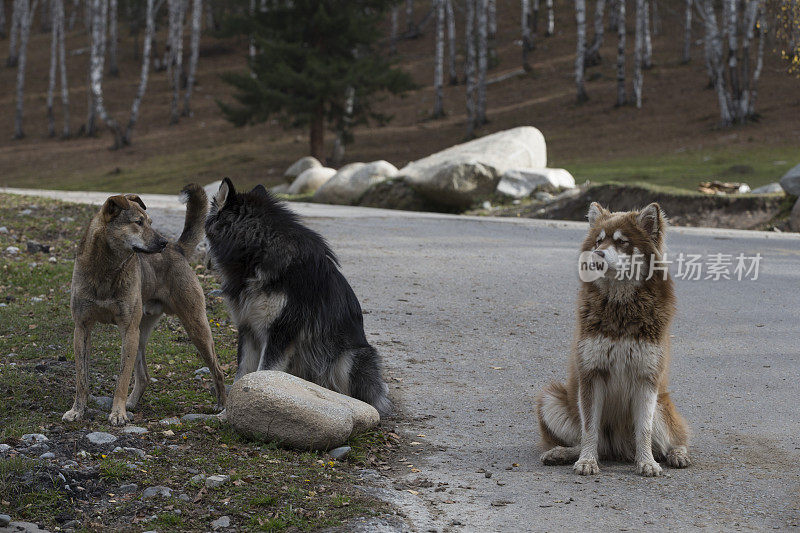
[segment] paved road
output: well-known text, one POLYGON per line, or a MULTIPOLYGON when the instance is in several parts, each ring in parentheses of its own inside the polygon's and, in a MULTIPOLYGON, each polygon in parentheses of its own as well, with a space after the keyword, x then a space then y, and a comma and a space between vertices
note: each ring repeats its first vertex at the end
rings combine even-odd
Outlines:
MULTIPOLYGON (((402 494, 420 505, 407 507, 415 529, 444 531, 679 530, 797 529, 800 525, 800 354, 798 308, 800 301, 800 235, 674 228, 668 238, 672 254, 762 254, 757 281, 677 281, 678 315, 673 329, 672 396, 692 427, 692 467, 686 470, 665 469, 666 478, 646 479, 634 475, 632 465, 602 463, 599 477, 576 477, 569 467, 544 467, 539 461, 538 430, 533 409, 534 397, 548 380, 563 379, 574 323, 577 248, 586 230, 585 224, 412 215, 376 210, 298 205, 308 222, 331 241, 364 307, 367 334, 384 356, 394 399, 403 414, 399 423, 407 439, 422 443, 406 454, 408 474, 394 474, 398 481, 410 481, 418 495, 402 494)), ((155 209, 156 223, 173 232, 181 225, 182 213, 155 209)))

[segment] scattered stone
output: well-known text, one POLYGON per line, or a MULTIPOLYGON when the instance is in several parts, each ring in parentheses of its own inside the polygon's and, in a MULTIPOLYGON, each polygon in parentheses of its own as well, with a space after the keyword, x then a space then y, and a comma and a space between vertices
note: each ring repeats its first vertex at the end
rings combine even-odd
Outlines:
POLYGON ((113 402, 113 398, 106 396, 98 396, 90 395, 88 400, 99 408, 103 410, 110 410, 112 406, 113 402))
POLYGON ((347 205, 356 205, 369 188, 376 184, 394 177, 397 173, 397 169, 391 163, 381 160, 369 163, 353 163, 344 166, 333 176, 328 179, 316 192, 313 198, 314 202, 347 205))
POLYGON ((790 214, 789 221, 789 226, 791 230, 796 232, 800 232, 800 198, 795 203, 790 214))
POLYGON ((204 484, 205 481, 207 476, 205 474, 201 473, 196 475, 195 475, 190 478, 190 483, 193 485, 197 485, 204 484))
POLYGON ((166 426, 176 425, 180 425, 181 423, 180 419, 176 417, 168 417, 170 418, 161 419, 160 424, 166 426))
POLYGON ((41 459, 51 459, 55 458, 55 454, 52 452, 45 452, 38 457, 41 459))
POLYGON ((208 476, 205 480, 205 487, 213 489, 223 486, 230 480, 230 476, 226 475, 214 475, 208 476))
POLYGON ((165 430, 167 431, 163 431, 162 434, 167 437, 174 437, 175 435, 174 431, 172 430, 165 430))
POLYGON ((751 192, 754 194, 769 194, 780 193, 784 192, 783 187, 778 182, 774 182, 767 185, 762 186, 752 190, 751 192))
POLYGON ((6 444, 0 444, 0 453, 5 453, 12 449, 10 445, 6 444))
POLYGON ((202 374, 210 374, 210 370, 209 368, 204 366, 194 371, 195 375, 202 374))
POLYGON ((284 177, 287 183, 291 183, 306 170, 313 168, 319 168, 323 166, 315 157, 307 156, 298 160, 289 167, 287 169, 284 173, 284 177))
POLYGON ((23 452, 29 455, 34 455, 44 453, 50 450, 49 446, 45 443, 38 443, 30 446, 23 452))
POLYGON ((508 170, 502 175, 497 187, 498 193, 515 198, 522 198, 530 196, 534 192, 542 190, 552 191, 565 188, 575 188, 575 180, 569 172, 563 169, 556 169, 545 168, 541 169, 516 169, 508 170))
POLYGON ((122 429, 123 433, 130 434, 145 434, 149 432, 146 428, 135 426, 127 426, 122 429))
POLYGON ((50 251, 50 245, 46 245, 42 244, 37 241, 33 240, 29 240, 26 244, 27 252, 30 253, 40 253, 38 252, 49 253, 50 251))
POLYGON ((86 439, 93 444, 97 445, 101 445, 110 444, 116 441, 117 437, 109 433, 103 432, 93 432, 86 435, 86 439))
POLYGON ((780 184, 784 191, 789 194, 800 197, 800 163, 787 172, 780 180, 780 184))
POLYGON ((306 170, 296 177, 287 191, 288 194, 298 194, 313 193, 321 187, 337 173, 336 169, 325 167, 314 167, 306 170))
POLYGON ((20 251, 19 247, 13 246, 8 246, 5 251, 10 255, 17 255, 20 251))
POLYGON ((183 493, 178 496, 178 499, 182 501, 187 502, 191 501, 191 499, 187 494, 183 493))
POLYGON ((76 456, 81 459, 86 459, 90 458, 90 454, 85 450, 81 450, 76 453, 76 456))
POLYGON ((221 529, 230 527, 230 520, 229 516, 223 516, 211 522, 211 526, 213 530, 221 529))
POLYGON ((57 258, 54 256, 50 256, 48 260, 51 263, 57 263, 57 258))
POLYGON ((73 469, 78 467, 79 466, 77 462, 73 460, 67 460, 62 463, 62 467, 66 469, 73 469))
POLYGON ((243 376, 231 388, 227 405, 227 422, 244 434, 302 449, 326 450, 343 445, 350 436, 376 426, 380 420, 377 410, 368 404, 325 388, 292 375, 278 371, 256 371, 243 376))
POLYGON ((118 488, 116 492, 119 494, 127 494, 136 492, 138 489, 138 485, 135 483, 131 483, 129 484, 124 484, 119 487, 118 488))
POLYGON ((163 486, 153 486, 145 489, 142 493, 142 499, 148 499, 156 497, 169 498, 172 494, 170 488, 163 486))
POLYGON ((75 219, 72 217, 64 216, 66 217, 60 217, 59 220, 60 222, 65 223, 69 222, 73 222, 75 219))
POLYGON ((9 232, 8 228, 5 226, 0 226, 0 234, 8 234, 9 232))
POLYGON ((329 451, 330 456, 335 460, 340 460, 344 458, 349 454, 351 450, 351 446, 343 446, 336 448, 329 451))
POLYGON ((211 414, 194 413, 188 414, 182 416, 180 420, 183 422, 203 421, 212 419, 216 418, 216 415, 211 414))
POLYGON ((30 445, 49 441, 48 437, 42 434, 38 433, 31 433, 22 435, 21 440, 24 444, 30 445))
POLYGON ((395 209, 411 211, 442 211, 441 206, 432 201, 414 189, 411 185, 400 179, 390 179, 371 186, 361 197, 358 206, 395 209))
POLYGON ((8 515, 4 514, 0 514, 0 527, 4 527, 8 525, 11 521, 11 517, 8 515))
POLYGON ((14 521, 7 524, 7 531, 13 533, 49 533, 48 530, 41 529, 35 524, 30 522, 14 521))
POLYGON ((44 301, 44 298, 38 297, 31 297, 30 301, 33 303, 39 303, 44 301))
POLYGON ((116 447, 111 453, 126 453, 137 456, 141 459, 145 459, 146 455, 144 451, 140 449, 133 447, 116 447))
POLYGON ((33 213, 32 209, 29 209, 27 208, 23 210, 18 214, 25 216, 31 215, 33 213))

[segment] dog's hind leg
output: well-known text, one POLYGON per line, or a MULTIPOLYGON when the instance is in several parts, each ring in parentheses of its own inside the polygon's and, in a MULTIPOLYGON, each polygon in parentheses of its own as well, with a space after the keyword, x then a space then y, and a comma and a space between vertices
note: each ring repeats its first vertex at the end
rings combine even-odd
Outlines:
POLYGON ((547 465, 572 464, 579 458, 581 434, 579 415, 577 411, 577 405, 573 408, 570 404, 566 387, 561 383, 550 383, 537 400, 537 411, 542 441, 546 450, 541 456, 542 462, 547 465))
POLYGON ((73 407, 62 416, 62 420, 66 422, 81 420, 85 411, 87 402, 89 389, 88 378, 88 361, 91 348, 91 333, 93 326, 93 322, 83 322, 76 320, 74 332, 74 354, 76 366, 76 392, 73 407))
POLYGON ((129 411, 135 409, 149 383, 149 374, 147 370, 146 357, 146 345, 152 332, 155 328, 161 316, 159 313, 155 315, 144 315, 140 324, 139 331, 139 340, 134 377, 134 387, 126 402, 126 407, 129 411))
POLYGON ((670 467, 677 468, 687 468, 691 463, 688 453, 689 430, 686 422, 678 412, 668 393, 663 391, 659 396, 653 426, 653 453, 658 459, 665 460, 670 467))
POLYGON ((226 405, 227 393, 224 382, 224 377, 215 353, 213 339, 209 325, 206 318, 204 299, 200 298, 185 302, 181 308, 176 310, 179 318, 183 324, 191 341, 195 346, 204 362, 209 369, 214 383, 215 392, 217 399, 217 406, 221 409, 226 405))
POLYGON ((239 326, 237 349, 237 371, 233 382, 238 381, 241 377, 249 373, 259 370, 263 352, 264 344, 255 334, 248 324, 243 324, 239 326))
MULTIPOLYGON (((378 354, 374 347, 368 345, 343 352, 341 358, 349 357, 353 359, 349 365, 349 395, 372 405, 379 413, 382 418, 392 413, 392 404, 388 396, 388 387, 381 377, 378 354)), ((344 365, 349 361, 340 361, 344 365)))

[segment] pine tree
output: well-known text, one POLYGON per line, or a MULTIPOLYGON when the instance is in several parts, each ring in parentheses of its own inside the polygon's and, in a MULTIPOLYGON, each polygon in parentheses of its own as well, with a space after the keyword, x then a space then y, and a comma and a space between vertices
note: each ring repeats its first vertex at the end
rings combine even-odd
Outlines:
POLYGON ((397 95, 414 87, 410 77, 395 67, 374 48, 382 36, 380 32, 385 14, 396 3, 391 0, 268 0, 266 12, 256 13, 254 17, 232 17, 226 20, 225 33, 232 35, 253 35, 257 45, 257 53, 250 62, 251 73, 226 73, 222 78, 237 89, 235 105, 218 102, 226 118, 236 125, 264 122, 273 117, 280 118, 286 126, 309 126, 310 154, 324 160, 324 135, 326 123, 335 126, 345 118, 348 87, 353 87, 355 104, 350 119, 353 125, 372 119, 384 122, 389 118, 374 111, 371 106, 375 93, 387 91, 397 95))

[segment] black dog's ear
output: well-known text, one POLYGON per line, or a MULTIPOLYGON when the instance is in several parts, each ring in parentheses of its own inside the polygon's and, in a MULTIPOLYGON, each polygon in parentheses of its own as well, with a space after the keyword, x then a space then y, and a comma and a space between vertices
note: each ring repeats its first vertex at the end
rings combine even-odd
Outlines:
POLYGON ((236 195, 236 192, 232 182, 229 178, 225 177, 222 182, 218 191, 214 196, 214 200, 218 208, 222 208, 226 203, 236 195))
POLYGON ((105 222, 108 222, 122 211, 130 208, 130 204, 127 198, 121 195, 116 195, 108 198, 102 208, 102 212, 105 222))
POLYGON ((259 184, 254 187, 250 192, 252 194, 262 197, 268 198, 269 194, 265 187, 263 185, 259 184))
POLYGON ((133 202, 136 203, 141 206, 142 209, 147 210, 146 206, 142 200, 138 195, 134 194, 126 194, 125 196, 128 200, 133 202))

